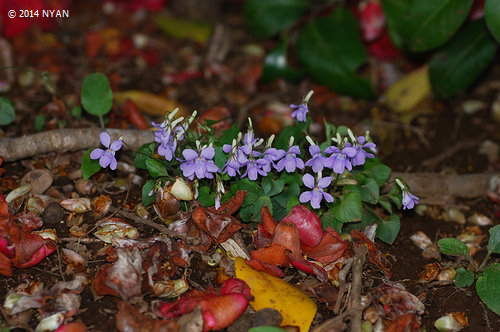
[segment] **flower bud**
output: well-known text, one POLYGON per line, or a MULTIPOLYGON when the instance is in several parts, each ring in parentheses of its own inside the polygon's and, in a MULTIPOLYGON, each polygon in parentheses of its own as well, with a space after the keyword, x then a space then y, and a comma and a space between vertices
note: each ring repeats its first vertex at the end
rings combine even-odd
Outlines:
POLYGON ((182 178, 178 177, 175 182, 170 188, 170 193, 176 198, 180 200, 183 200, 188 201, 193 200, 193 193, 190 186, 185 182, 182 178))

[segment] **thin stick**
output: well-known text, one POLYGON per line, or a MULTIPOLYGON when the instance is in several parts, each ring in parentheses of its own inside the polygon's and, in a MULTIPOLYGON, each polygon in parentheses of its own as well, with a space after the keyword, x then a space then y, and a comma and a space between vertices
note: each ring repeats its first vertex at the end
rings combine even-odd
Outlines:
POLYGON ((459 151, 465 149, 471 148, 477 145, 478 143, 474 140, 465 140, 467 141, 462 141, 441 152, 436 156, 432 158, 426 160, 422 162, 422 165, 426 167, 434 167, 438 165, 442 162, 449 158, 459 151))
POLYGON ((362 246, 354 248, 355 252, 353 267, 352 287, 351 296, 351 310, 354 311, 351 317, 351 332, 362 332, 362 310, 363 310, 361 302, 362 282, 363 268, 365 261, 367 250, 366 246, 362 245, 362 246))
POLYGON ((58 259, 58 266, 59 272, 61 276, 63 281, 66 281, 62 268, 62 262, 61 255, 60 251, 59 246, 56 246, 57 253, 58 259))
POLYGON ((188 244, 199 244, 201 240, 197 238, 190 237, 186 235, 171 231, 171 230, 164 226, 147 219, 142 218, 132 213, 127 212, 116 208, 111 206, 111 211, 121 216, 132 220, 135 222, 149 226, 172 238, 176 238, 184 240, 188 244))

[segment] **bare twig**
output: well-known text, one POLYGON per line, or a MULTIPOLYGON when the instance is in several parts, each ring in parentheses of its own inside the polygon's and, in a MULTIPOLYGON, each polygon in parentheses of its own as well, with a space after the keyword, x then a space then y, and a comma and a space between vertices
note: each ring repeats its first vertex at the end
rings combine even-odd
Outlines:
POLYGON ((363 245, 362 246, 354 248, 355 253, 353 267, 352 287, 351 298, 351 308, 350 308, 353 312, 351 318, 351 332, 362 332, 362 313, 363 307, 361 302, 362 282, 363 268, 367 252, 367 247, 363 245))
POLYGON ((149 226, 157 230, 170 237, 184 240, 188 244, 193 244, 195 245, 200 243, 200 239, 187 236, 188 235, 178 233, 173 231, 162 225, 154 222, 150 220, 142 218, 132 213, 127 212, 113 207, 111 207, 111 211, 121 216, 132 220, 135 222, 149 226))
MULTIPOLYGON (((0 155, 7 161, 13 161, 51 152, 62 152, 82 150, 100 146, 99 135, 104 129, 99 128, 82 128, 78 129, 62 129, 47 131, 17 138, 6 138, 0 139, 0 155)), ((153 131, 137 130, 105 129, 113 139, 117 139, 122 136, 130 149, 138 149, 141 145, 153 141, 153 131)))
POLYGON ((341 306, 344 295, 350 286, 347 282, 347 276, 351 270, 353 262, 353 258, 351 257, 344 262, 344 265, 342 269, 339 273, 338 275, 339 279, 339 292, 338 292, 336 301, 334 309, 334 313, 337 314, 341 311, 341 306))
POLYGON ((62 268, 62 262, 61 255, 60 251, 59 246, 56 246, 57 253, 58 259, 58 266, 59 272, 61 276, 63 281, 66 281, 62 268))
POLYGON ((89 238, 70 237, 68 238, 58 238, 58 241, 61 242, 78 242, 87 244, 90 243, 103 243, 103 241, 99 239, 89 238))

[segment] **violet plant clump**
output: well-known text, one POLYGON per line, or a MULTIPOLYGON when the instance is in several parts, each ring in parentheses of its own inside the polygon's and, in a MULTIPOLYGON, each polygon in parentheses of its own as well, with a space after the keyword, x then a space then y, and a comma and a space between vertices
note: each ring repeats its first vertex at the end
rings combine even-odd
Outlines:
MULTIPOLYGON (((412 209, 418 202, 418 198, 412 194, 406 182, 399 178, 388 192, 383 191, 392 171, 376 157, 376 145, 371 139, 368 132, 358 136, 345 126, 336 126, 325 121, 325 142, 316 142, 309 129, 311 123, 308 104, 313 92, 309 92, 300 105, 290 105, 291 114, 296 120, 296 125, 285 128, 278 136, 271 136, 266 140, 257 136, 250 118, 246 131, 242 132, 236 125, 216 136, 214 127, 215 121, 198 122, 195 111, 189 118, 177 117, 177 109, 167 115, 162 123, 151 123, 155 130, 153 142, 145 144, 137 151, 134 165, 139 168, 147 169, 152 177, 143 185, 143 204, 148 205, 153 202, 157 191, 161 191, 182 176, 193 189, 193 197, 204 206, 213 206, 217 209, 239 190, 245 190, 247 194, 240 210, 240 218, 246 222, 259 222, 262 207, 267 206, 278 221, 285 216, 294 205, 304 204, 315 210, 324 228, 331 226, 340 233, 378 223, 377 236, 388 244, 393 242, 399 229, 399 217, 395 209, 412 209)), ((91 158, 99 160, 101 166, 116 168, 115 154, 121 146, 121 141, 110 142, 109 136, 105 132, 101 134, 101 141, 108 150, 96 149, 91 154, 91 158)))

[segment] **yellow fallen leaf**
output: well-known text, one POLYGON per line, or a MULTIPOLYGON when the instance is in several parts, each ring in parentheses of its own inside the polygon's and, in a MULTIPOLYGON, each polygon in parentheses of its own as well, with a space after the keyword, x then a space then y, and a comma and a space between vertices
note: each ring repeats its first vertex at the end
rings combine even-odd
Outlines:
POLYGON ((159 14, 154 17, 154 20, 159 28, 165 33, 175 38, 182 39, 187 39, 192 40, 201 44, 205 44, 210 37, 212 33, 212 27, 211 25, 188 20, 174 18, 165 15, 159 14))
POLYGON ((132 90, 117 92, 113 94, 115 101, 119 103, 124 103, 127 99, 131 99, 135 103, 139 109, 145 113, 152 115, 164 115, 169 113, 178 107, 180 109, 176 116, 176 117, 183 116, 187 116, 186 112, 183 106, 176 102, 163 97, 146 91, 132 90))
POLYGON ((283 318, 282 325, 298 326, 301 332, 309 331, 310 326, 317 310, 316 304, 306 295, 301 291, 279 278, 275 277, 263 272, 256 271, 246 264, 243 258, 239 257, 235 259, 235 267, 236 277, 245 281, 249 286, 255 299, 249 303, 255 310, 259 310, 263 308, 273 308, 279 311, 283 318))
POLYGON ((400 79, 387 89, 386 93, 387 105, 394 111, 403 113, 411 110, 429 95, 431 91, 431 88, 428 75, 428 66, 426 65, 416 70, 411 72, 400 79))

